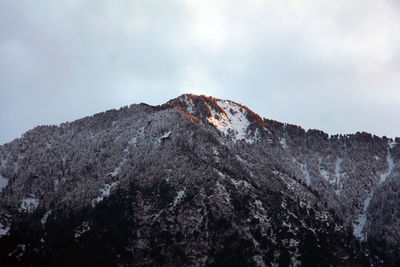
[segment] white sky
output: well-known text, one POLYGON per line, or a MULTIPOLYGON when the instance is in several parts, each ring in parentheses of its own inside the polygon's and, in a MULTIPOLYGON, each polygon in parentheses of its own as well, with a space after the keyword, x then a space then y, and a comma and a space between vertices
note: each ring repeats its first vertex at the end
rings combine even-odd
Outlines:
POLYGON ((396 123, 400 110, 400 2, 393 0, 342 0, 330 1, 306 0, 186 1, 182 0, 138 1, 79 1, 75 0, 43 1, 18 1, 0 0, 0 143, 8 142, 37 125, 62 123, 109 109, 142 102, 157 105, 184 93, 204 94, 237 101, 247 106, 264 117, 299 125, 306 129, 317 128, 332 134, 365 131, 390 137, 400 136, 400 124, 396 123))

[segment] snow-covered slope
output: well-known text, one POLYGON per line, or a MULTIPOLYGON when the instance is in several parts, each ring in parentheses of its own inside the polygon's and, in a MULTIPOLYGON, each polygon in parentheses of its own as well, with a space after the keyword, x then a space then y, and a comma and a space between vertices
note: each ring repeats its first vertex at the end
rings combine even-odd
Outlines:
POLYGON ((247 137, 247 130, 250 124, 250 123, 246 116, 246 110, 235 103, 231 101, 226 101, 218 100, 217 103, 222 109, 224 113, 219 113, 212 109, 211 117, 207 120, 227 136, 232 136, 234 140, 245 140, 245 141, 253 144, 254 140, 247 137))
POLYGON ((300 127, 261 118, 247 107, 232 101, 193 95, 183 95, 160 106, 154 107, 142 104, 109 111, 58 126, 40 126, 28 132, 21 138, 0 147, 0 237, 0 260, 8 265, 40 263, 51 266, 61 261, 68 265, 179 265, 194 266, 230 264, 266 266, 381 266, 384 253, 386 262, 392 262, 400 257, 400 236, 396 235, 400 221, 399 178, 400 142, 363 133, 341 136, 330 136, 318 130, 305 131, 300 127))

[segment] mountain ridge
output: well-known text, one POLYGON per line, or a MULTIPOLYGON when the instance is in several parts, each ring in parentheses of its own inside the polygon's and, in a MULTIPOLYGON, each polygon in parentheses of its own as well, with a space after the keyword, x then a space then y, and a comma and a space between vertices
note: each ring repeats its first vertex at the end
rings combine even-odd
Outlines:
POLYGON ((0 196, 0 248, 0 258, 10 262, 24 264, 40 260, 49 263, 68 261, 59 251, 61 243, 56 240, 55 229, 61 229, 62 221, 67 222, 64 228, 69 229, 61 240, 69 245, 71 256, 81 254, 73 249, 78 245, 88 251, 93 262, 98 263, 98 253, 94 252, 94 243, 99 242, 105 247, 111 246, 113 252, 103 252, 107 263, 126 265, 171 265, 173 260, 189 265, 213 265, 237 261, 247 265, 316 266, 327 264, 342 265, 380 265, 393 262, 400 257, 398 229, 387 222, 398 223, 398 198, 400 149, 398 139, 380 138, 367 133, 330 136, 319 130, 305 130, 300 127, 262 118, 245 106, 229 100, 185 94, 158 106, 140 104, 100 113, 58 126, 39 126, 25 133, 22 137, 0 147, 0 173, 8 182, 0 196), (108 245, 101 236, 108 236, 107 231, 115 233, 126 248, 112 242, 108 245), (103 218, 100 211, 115 214, 110 207, 120 207, 121 211, 110 218, 103 218), (109 227, 105 222, 113 223, 114 217, 125 232, 109 227), (27 227, 35 238, 29 238, 17 233, 27 227), (50 251, 57 251, 55 258, 49 258, 50 251), (320 259, 312 258, 315 253, 321 253, 320 259), (173 251, 167 249, 167 243, 174 247, 173 251), (322 248, 329 243, 332 249, 322 248))

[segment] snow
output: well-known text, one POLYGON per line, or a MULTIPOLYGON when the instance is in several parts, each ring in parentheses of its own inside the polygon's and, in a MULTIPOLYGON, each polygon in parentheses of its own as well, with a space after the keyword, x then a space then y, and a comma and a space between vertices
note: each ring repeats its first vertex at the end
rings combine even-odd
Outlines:
POLYGON ((45 224, 47 220, 47 219, 52 212, 51 208, 50 210, 47 211, 43 216, 41 220, 41 224, 44 225, 45 225, 45 224))
POLYGON ((14 173, 17 173, 19 169, 19 165, 18 162, 15 162, 14 165, 14 171, 13 169, 14 173))
POLYGON ((182 199, 185 194, 186 188, 186 187, 182 190, 178 191, 178 192, 175 198, 174 197, 173 207, 175 207, 182 199))
POLYGON ((360 213, 357 219, 353 224, 354 231, 353 232, 354 236, 355 236, 361 240, 366 240, 365 233, 364 235, 363 230, 367 221, 367 210, 369 206, 371 200, 374 194, 374 191, 371 191, 367 198, 364 200, 364 204, 363 209, 360 213))
POLYGON ((221 184, 217 181, 214 188, 215 189, 214 193, 222 200, 224 200, 227 205, 230 203, 230 197, 224 185, 221 184))
POLYGON ((92 207, 95 207, 96 204, 102 201, 105 197, 109 197, 110 193, 110 191, 119 183, 117 182, 113 182, 110 184, 105 184, 104 187, 99 190, 101 194, 96 199, 92 200, 92 207))
POLYGON ((323 178, 328 181, 329 181, 330 177, 329 179, 329 173, 324 169, 320 169, 320 173, 323 178))
POLYGON ((232 134, 235 140, 240 140, 244 139, 247 143, 253 143, 254 141, 253 139, 249 139, 246 134, 248 126, 251 124, 246 117, 246 110, 233 102, 226 100, 217 100, 218 105, 224 110, 225 114, 217 114, 215 110, 210 107, 212 116, 207 120, 212 124, 219 130, 226 135, 232 134))
POLYGON ((19 210, 21 213, 21 211, 31 213, 37 208, 39 204, 39 200, 37 198, 31 197, 27 197, 22 200, 21 203, 19 210))
POLYGON ((64 165, 65 167, 67 156, 69 155, 65 154, 64 154, 62 158, 63 167, 64 165))
POLYGON ((161 136, 160 138, 161 140, 164 139, 169 138, 171 135, 171 131, 168 131, 168 132, 161 136))
POLYGON ((130 139, 128 143, 130 145, 136 145, 137 141, 137 137, 134 137, 130 139))
POLYGON ((219 153, 215 147, 213 147, 212 151, 213 149, 213 151, 215 162, 218 163, 220 162, 219 153))
POLYGON ((20 154, 19 156, 18 154, 18 158, 17 162, 14 163, 14 173, 17 173, 19 169, 20 165, 19 167, 19 162, 21 162, 24 158, 24 156, 20 154))
POLYGON ((386 172, 381 174, 379 184, 383 184, 389 176, 391 173, 394 167, 394 163, 390 152, 388 152, 387 157, 388 168, 386 172))
MULTIPOLYGON (((367 238, 363 232, 366 223, 368 218, 367 217, 367 211, 371 200, 374 194, 374 190, 370 190, 372 191, 368 194, 368 197, 364 200, 364 204, 363 209, 358 216, 357 220, 353 223, 354 233, 353 231, 354 236, 355 236, 361 240, 366 240, 367 238)), ((386 159, 388 164, 388 168, 386 172, 382 173, 380 176, 380 180, 378 184, 379 185, 383 184, 390 175, 394 167, 394 163, 390 152, 388 151, 387 157, 386 159)))
POLYGON ((232 178, 231 179, 231 180, 235 187, 237 188, 242 186, 247 189, 251 189, 252 187, 248 182, 243 180, 239 180, 239 181, 232 178))
POLYGON ((77 227, 81 229, 75 229, 75 233, 74 235, 75 239, 79 238, 81 235, 90 230, 89 222, 84 221, 80 227, 77 227))
POLYGON ((112 177, 114 177, 118 175, 122 167, 125 163, 127 161, 128 151, 128 147, 126 147, 123 152, 124 152, 123 156, 121 160, 118 164, 118 165, 113 171, 108 174, 109 175, 112 177))
POLYGON ((171 135, 171 131, 169 131, 165 133, 161 136, 155 139, 154 144, 155 145, 160 145, 162 140, 170 138, 171 135))
POLYGON ((5 235, 9 232, 10 228, 9 226, 3 225, 1 222, 0 225, 0 237, 4 236, 5 235))
POLYGON ((194 113, 194 105, 191 99, 188 100, 187 98, 188 98, 186 95, 184 100, 187 105, 187 111, 192 114, 194 113))
MULTIPOLYGON (((258 266, 263 267, 267 265, 265 263, 262 256, 260 255, 256 255, 252 257, 253 261, 257 264, 255 265, 258 266)), ((255 241, 253 238, 253 242, 255 241)))
POLYGON ((306 181, 307 186, 310 186, 311 184, 311 176, 306 164, 299 164, 301 165, 301 169, 304 175, 305 175, 306 181))
POLYGON ((135 136, 134 136, 129 140, 128 144, 131 145, 136 146, 137 142, 138 137, 139 138, 143 138, 144 136, 144 127, 140 127, 142 128, 139 128, 135 136))
POLYGON ((122 166, 124 165, 127 160, 129 153, 130 146, 136 146, 138 137, 139 138, 143 138, 144 136, 144 127, 142 127, 137 131, 136 135, 131 138, 128 142, 128 144, 123 151, 123 155, 121 160, 118 164, 113 171, 108 174, 109 175, 113 177, 117 176, 118 175, 120 171, 122 166))
POLYGON ((286 138, 285 137, 281 137, 279 140, 282 147, 282 148, 287 149, 288 148, 286 138))
MULTIPOLYGON (((374 194, 374 188, 369 194, 367 198, 364 200, 364 204, 363 209, 358 216, 357 220, 353 223, 354 232, 353 230, 354 237, 355 236, 361 240, 366 240, 367 238, 363 232, 366 223, 368 218, 367 217, 367 211, 371 200, 374 194)), ((378 184, 380 185, 384 183, 391 173, 394 167, 394 163, 390 152, 388 150, 387 159, 388 167, 387 171, 381 174, 380 176, 380 180, 378 184)))
POLYGON ((341 179, 341 170, 342 158, 338 157, 336 161, 335 168, 335 174, 336 180, 337 190, 335 190, 336 194, 339 195, 340 195, 341 183, 340 185, 341 179))
POLYGON ((224 178, 226 178, 226 175, 219 171, 220 170, 215 169, 217 172, 219 176, 219 177, 224 178))
POLYGON ((25 253, 26 249, 26 245, 24 244, 21 244, 17 245, 17 247, 13 252, 9 253, 9 256, 13 255, 16 252, 20 252, 16 257, 17 259, 21 257, 25 253))
POLYGON ((237 153, 236 157, 238 161, 239 159, 239 161, 245 163, 249 163, 239 155, 237 153))
POLYGON ((335 166, 335 177, 336 175, 339 179, 340 175, 341 167, 342 160, 341 158, 337 158, 335 166))
POLYGON ((0 175, 0 192, 2 192, 4 188, 8 185, 9 180, 6 178, 0 175))
POLYGON ((113 171, 114 172, 109 173, 109 175, 111 175, 113 177, 117 176, 123 164, 125 163, 126 159, 123 159, 119 164, 113 171))
POLYGON ((396 141, 391 139, 388 143, 388 144, 391 150, 392 149, 393 149, 396 144, 397 144, 396 141))
POLYGON ((113 142, 116 143, 121 137, 123 133, 118 134, 114 139, 113 142))
POLYGON ((5 167, 8 161, 7 159, 1 159, 1 167, 5 167))

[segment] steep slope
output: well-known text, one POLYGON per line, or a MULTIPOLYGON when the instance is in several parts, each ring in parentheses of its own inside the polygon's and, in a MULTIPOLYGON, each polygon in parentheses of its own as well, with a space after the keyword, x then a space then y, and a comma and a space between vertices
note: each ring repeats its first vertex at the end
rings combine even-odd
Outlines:
POLYGON ((160 106, 154 107, 142 104, 109 111, 59 126, 42 126, 29 131, 21 138, 0 147, 0 183, 2 190, 0 201, 0 257, 3 262, 14 265, 152 265, 173 265, 200 266, 206 265, 307 266, 350 266, 383 265, 381 253, 386 253, 386 262, 392 262, 400 257, 398 248, 400 244, 397 225, 399 206, 397 200, 400 148, 395 141, 364 134, 331 137, 319 131, 305 131, 299 127, 263 119, 243 105, 210 97, 190 95, 183 95, 160 106))
POLYGON ((302 172, 297 175, 305 180, 315 191, 323 193, 328 205, 336 210, 344 221, 346 226, 352 226, 354 236, 363 241, 370 242, 373 246, 384 247, 388 257, 392 261, 400 257, 400 239, 398 233, 399 228, 395 226, 398 222, 399 202, 395 203, 398 196, 400 171, 398 167, 400 146, 398 139, 394 140, 384 137, 380 138, 367 133, 358 133, 354 135, 343 135, 329 136, 322 132, 315 130, 310 130, 306 132, 299 127, 290 125, 275 124, 274 131, 279 133, 282 146, 291 156, 294 164, 299 166, 302 172), (386 203, 390 199, 391 203, 386 203))

